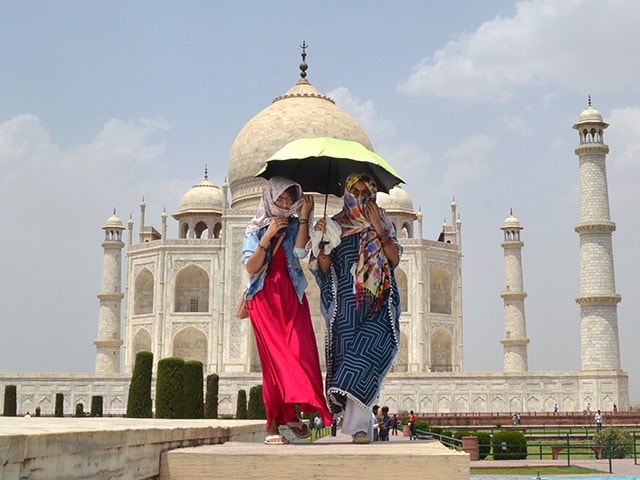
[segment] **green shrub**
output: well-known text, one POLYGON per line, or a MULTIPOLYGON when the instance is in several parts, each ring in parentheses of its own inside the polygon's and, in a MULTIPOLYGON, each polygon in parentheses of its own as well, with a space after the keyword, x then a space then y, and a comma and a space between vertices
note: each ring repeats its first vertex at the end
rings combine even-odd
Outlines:
POLYGON ((158 368, 156 390, 156 417, 161 418, 176 419, 184 417, 184 360, 176 357, 170 357, 158 361, 158 368))
POLYGON ((17 414, 17 385, 6 385, 4 392, 4 402, 3 415, 15 417, 17 414))
POLYGON ((195 419, 199 419, 204 418, 204 404, 203 383, 204 379, 203 374, 203 366, 202 362, 195 360, 190 360, 185 362, 184 367, 184 394, 185 398, 184 403, 185 407, 184 414, 184 418, 195 419))
POLYGON ((468 431, 462 430, 458 430, 460 431, 455 431, 453 434, 453 438, 460 440, 463 438, 461 437, 466 437, 471 436, 476 434, 472 434, 468 431))
POLYGON ((55 405, 54 416, 57 417, 63 417, 64 415, 64 395, 61 393, 56 393, 55 401, 55 405))
POLYGON ((239 389, 237 398, 236 417, 238 419, 247 419, 247 400, 246 391, 242 389, 239 389))
POLYGON ((475 432, 473 435, 477 436, 478 440, 478 448, 479 446, 478 454, 480 460, 485 459, 491 452, 491 437, 490 433, 486 432, 475 432))
POLYGON ((78 403, 77 405, 76 403, 75 413, 75 417, 84 417, 84 407, 82 403, 78 403))
POLYGON ((40 417, 41 415, 41 408, 39 407, 38 406, 35 410, 35 415, 36 417, 40 417))
POLYGON ((205 417, 206 418, 212 418, 214 419, 218 417, 218 403, 219 381, 219 376, 216 374, 211 374, 207 376, 206 383, 205 417))
POLYGON ((606 427, 594 435, 593 440, 597 445, 603 445, 603 458, 621 459, 633 453, 633 438, 631 433, 626 429, 619 427, 606 427), (610 446, 611 450, 609 453, 609 447, 610 446))
POLYGON ((499 431, 494 434, 491 441, 494 460, 525 459, 527 458, 527 443, 526 438, 522 432, 518 431, 499 431))
POLYGON ((101 396, 92 396, 91 399, 91 408, 90 413, 92 417, 102 417, 103 415, 103 397, 101 396))
POLYGON ((262 392, 262 385, 256 385, 250 389, 247 416, 251 419, 266 419, 266 410, 263 399, 262 392))
POLYGON ((128 394, 126 417, 131 418, 152 418, 152 407, 151 386, 152 380, 153 358, 152 352, 142 351, 136 354, 134 366, 128 394))

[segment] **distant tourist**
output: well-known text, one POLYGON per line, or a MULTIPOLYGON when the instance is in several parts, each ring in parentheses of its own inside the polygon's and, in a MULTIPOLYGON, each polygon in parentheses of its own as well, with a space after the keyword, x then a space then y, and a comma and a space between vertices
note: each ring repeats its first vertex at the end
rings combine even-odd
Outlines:
POLYGON ((597 410, 597 412, 594 417, 596 424, 596 429, 599 433, 602 427, 602 423, 603 417, 600 410, 597 410))

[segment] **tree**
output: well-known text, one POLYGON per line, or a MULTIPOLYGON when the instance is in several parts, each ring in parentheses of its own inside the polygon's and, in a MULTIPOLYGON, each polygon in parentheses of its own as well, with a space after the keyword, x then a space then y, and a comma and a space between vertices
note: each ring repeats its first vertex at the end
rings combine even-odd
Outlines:
POLYGON ((131 418, 152 418, 152 406, 151 387, 152 379, 153 357, 152 352, 142 351, 136 354, 135 362, 128 394, 126 417, 131 418))
POLYGON ((61 393, 56 393, 55 401, 55 405, 54 416, 57 417, 63 417, 64 415, 64 395, 61 393))
POLYGON ((156 390, 156 418, 166 418, 173 419, 184 418, 184 360, 176 357, 170 357, 158 361, 158 368, 156 390))
POLYGON ((91 399, 91 416, 94 417, 102 417, 103 415, 103 397, 101 396, 92 396, 91 399))
POLYGON ((266 419, 266 411, 263 399, 262 392, 262 385, 256 385, 250 389, 249 395, 248 410, 248 418, 253 419, 266 419))
POLYGON ((218 417, 218 403, 219 381, 219 376, 216 374, 211 374, 207 376, 206 385, 205 418, 212 418, 214 419, 218 417))
POLYGON ((17 414, 17 385, 6 385, 4 392, 4 401, 3 416, 11 416, 15 417, 17 414))
POLYGON ((184 418, 189 418, 193 419, 200 418, 204 418, 204 406, 203 383, 203 366, 202 362, 195 360, 185 361, 184 368, 184 387, 185 405, 184 418))
POLYGON ((237 400, 236 415, 236 419, 247 419, 247 400, 246 391, 241 388, 238 392, 237 400))

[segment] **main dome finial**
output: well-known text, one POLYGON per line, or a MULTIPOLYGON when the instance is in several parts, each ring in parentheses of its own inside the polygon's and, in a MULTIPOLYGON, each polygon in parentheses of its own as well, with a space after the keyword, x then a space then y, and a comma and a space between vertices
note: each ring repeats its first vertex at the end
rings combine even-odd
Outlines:
POLYGON ((301 57, 302 55, 302 61, 299 67, 301 71, 300 75, 302 79, 306 78, 306 71, 308 67, 305 60, 306 58, 306 49, 309 45, 303 40, 303 44, 299 47, 303 49, 302 50, 301 57))

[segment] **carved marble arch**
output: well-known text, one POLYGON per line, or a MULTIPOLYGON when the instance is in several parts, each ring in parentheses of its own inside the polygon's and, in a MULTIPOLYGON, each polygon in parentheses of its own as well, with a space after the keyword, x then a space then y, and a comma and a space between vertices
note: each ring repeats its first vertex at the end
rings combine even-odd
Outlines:
POLYGON ((153 275, 149 269, 143 268, 137 275, 135 279, 134 294, 134 315, 149 314, 153 313, 154 281, 153 275))
POLYGON ((208 312, 209 308, 209 276, 206 271, 199 267, 194 265, 189 265, 178 272, 176 276, 175 285, 174 312, 189 312, 193 313, 200 312, 208 312))
POLYGON ((438 268, 430 272, 430 286, 429 290, 430 296, 430 313, 447 314, 451 314, 452 310, 452 283, 451 276, 447 270, 443 268, 438 268))
POLYGON ((406 273, 400 268, 396 268, 395 273, 394 271, 397 286, 398 288, 400 299, 401 312, 405 313, 409 311, 408 279, 406 273))
POLYGON ((194 229, 194 234, 196 239, 199 239, 208 238, 208 226, 205 221, 200 221, 195 224, 194 229))
POLYGON ((138 353, 142 351, 152 352, 151 339, 151 335, 146 329, 142 328, 134 335, 133 339, 132 358, 134 360, 138 353))
POLYGON ((180 227, 179 238, 184 239, 186 239, 189 231, 189 226, 187 222, 185 222, 180 225, 180 227))
POLYGON ((412 223, 408 222, 403 222, 403 223, 398 231, 397 237, 401 238, 413 238, 413 227, 412 223))
POLYGON ((220 238, 220 234, 222 229, 222 224, 221 222, 217 222, 214 227, 213 230, 213 237, 217 239, 220 238))
POLYGON ((200 361, 204 366, 208 365, 208 340, 205 334, 196 328, 190 326, 181 330, 174 336, 173 343, 173 356, 184 359, 185 361, 192 360, 200 361))
POLYGON ((402 331, 400 333, 400 342, 398 354, 396 358, 392 367, 393 372, 408 372, 408 338, 406 332, 402 331))
POLYGON ((440 327, 435 330, 431 336, 430 347, 430 356, 431 370, 434 372, 449 372, 453 371, 453 350, 452 345, 453 343, 451 334, 444 327, 440 327))

